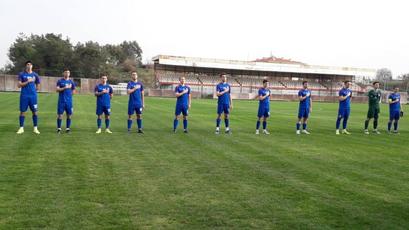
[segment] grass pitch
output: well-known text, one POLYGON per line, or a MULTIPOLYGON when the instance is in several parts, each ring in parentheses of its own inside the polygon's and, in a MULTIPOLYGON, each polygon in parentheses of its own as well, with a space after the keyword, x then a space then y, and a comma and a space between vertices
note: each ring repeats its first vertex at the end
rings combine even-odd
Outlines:
POLYGON ((338 105, 330 103, 315 103, 309 126, 312 135, 295 136, 295 126, 298 104, 290 102, 271 102, 271 119, 268 124, 271 135, 254 135, 258 101, 235 101, 231 117, 232 135, 214 135, 216 100, 193 100, 189 120, 189 134, 184 134, 179 124, 179 132, 172 134, 172 128, 175 99, 147 98, 143 121, 145 134, 139 136, 135 131, 135 121, 131 135, 126 133, 127 107, 127 97, 113 97, 111 127, 113 134, 96 134, 95 96, 76 95, 74 99, 74 115, 72 125, 72 134, 55 134, 57 94, 39 94, 39 136, 32 133, 31 115, 26 118, 26 132, 20 136, 14 134, 18 127, 18 107, 19 93, 0 93, 0 229, 31 228, 43 228, 94 229, 117 228, 122 229, 145 228, 199 229, 208 228, 315 228, 345 228, 406 229, 409 225, 409 120, 405 116, 400 123, 400 135, 390 135, 385 132, 388 114, 387 105, 382 105, 380 123, 381 135, 364 135, 362 130, 367 108, 367 104, 353 104, 349 127, 352 135, 336 136, 334 128, 338 105))

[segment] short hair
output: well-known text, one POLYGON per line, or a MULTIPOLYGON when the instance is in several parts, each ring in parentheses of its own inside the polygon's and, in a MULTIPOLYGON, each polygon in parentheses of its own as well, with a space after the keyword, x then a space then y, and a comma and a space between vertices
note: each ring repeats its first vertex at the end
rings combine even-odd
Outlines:
POLYGON ((374 85, 378 83, 379 84, 381 83, 378 81, 376 81, 371 84, 374 85))
POLYGON ((350 80, 346 80, 345 82, 344 80, 344 84, 350 83, 351 81, 350 80))
POLYGON ((221 77, 228 74, 224 73, 226 72, 221 72, 223 73, 220 73, 219 77, 221 77))
POLYGON ((269 82, 267 79, 264 79, 263 82, 263 84, 269 82))
POLYGON ((308 81, 303 81, 302 84, 305 85, 303 84, 308 83, 308 81))
POLYGON ((25 65, 29 64, 33 64, 31 60, 27 60, 25 63, 25 65))
POLYGON ((137 74, 137 72, 138 71, 134 70, 130 72, 132 73, 130 74, 135 73, 137 74))
POLYGON ((109 75, 106 73, 101 73, 100 75, 100 79, 101 78, 105 76, 107 77, 109 75))
POLYGON ((70 69, 66 67, 63 69, 63 72, 70 71, 70 69))

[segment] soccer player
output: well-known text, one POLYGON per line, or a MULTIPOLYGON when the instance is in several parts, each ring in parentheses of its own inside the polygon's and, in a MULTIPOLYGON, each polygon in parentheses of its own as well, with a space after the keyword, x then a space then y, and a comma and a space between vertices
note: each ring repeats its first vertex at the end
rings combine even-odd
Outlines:
POLYGON ((388 124, 388 131, 390 134, 391 130, 392 123, 393 121, 394 128, 393 133, 398 134, 398 122, 400 118, 401 114, 403 114, 403 112, 401 110, 400 99, 399 88, 397 87, 395 87, 393 93, 389 95, 388 99, 389 107, 390 118, 388 124))
POLYGON ((179 79, 180 83, 179 85, 175 87, 175 95, 177 99, 175 111, 175 117, 173 125, 173 132, 177 132, 176 131, 178 124, 178 120, 180 116, 181 112, 183 116, 183 123, 184 133, 188 133, 187 127, 188 125, 188 119, 187 121, 188 113, 189 108, 190 110, 191 104, 191 90, 189 86, 185 85, 185 77, 180 77, 179 79))
POLYGON ((341 120, 343 120, 343 127, 342 134, 348 134, 346 135, 352 134, 346 130, 347 126, 347 122, 350 114, 350 106, 351 102, 352 92, 349 88, 351 84, 352 83, 348 80, 344 82, 344 86, 343 87, 339 92, 339 106, 338 115, 336 123, 336 134, 339 135, 340 133, 339 129, 341 120))
POLYGON ((270 98, 271 92, 269 88, 269 81, 265 79, 264 81, 263 79, 263 87, 259 89, 258 94, 259 103, 258 114, 258 119, 256 125, 256 133, 258 136, 260 125, 261 119, 263 119, 263 133, 269 135, 267 134, 271 134, 267 131, 267 118, 269 118, 270 114, 270 98))
POLYGON ((56 90, 59 94, 57 110, 57 133, 60 134, 61 132, 62 118, 65 111, 66 114, 66 133, 70 133, 71 121, 71 117, 73 113, 73 99, 72 97, 75 92, 75 84, 70 77, 70 70, 68 69, 64 69, 63 76, 63 78, 59 79, 56 84, 56 90))
POLYGON ((227 82, 227 75, 223 72, 220 76, 221 81, 216 87, 216 94, 218 97, 217 117, 216 122, 216 134, 219 134, 220 132, 221 114, 224 113, 225 129, 225 133, 230 134, 231 134, 231 131, 229 127, 229 118, 230 110, 234 109, 233 108, 233 105, 231 95, 231 88, 229 84, 227 82))
POLYGON ((298 94, 299 100, 299 104, 298 121, 296 125, 296 134, 301 134, 301 130, 300 129, 302 123, 302 129, 303 127, 302 133, 309 134, 310 134, 307 129, 307 123, 309 116, 309 114, 312 110, 312 103, 311 92, 308 88, 308 81, 303 81, 303 89, 299 90, 298 94))
POLYGON ((380 83, 376 81, 374 82, 373 83, 373 89, 371 89, 368 93, 369 103, 369 107, 367 115, 367 119, 365 121, 365 125, 364 132, 365 134, 369 134, 368 128, 370 120, 373 118, 374 119, 373 124, 373 132, 377 134, 381 134, 380 133, 377 129, 380 110, 380 106, 379 105, 381 101, 381 92, 379 88, 380 84, 380 83))
POLYGON ((37 126, 38 124, 38 115, 37 92, 40 86, 40 79, 37 73, 32 70, 33 65, 31 61, 26 61, 25 66, 25 70, 18 75, 18 88, 21 88, 20 101, 20 112, 19 121, 20 127, 17 132, 17 134, 24 134, 24 129, 25 113, 29 107, 32 113, 33 126, 34 126, 33 132, 36 134, 40 134, 37 126))
POLYGON ((138 132, 139 133, 143 134, 142 125, 142 113, 145 107, 144 98, 144 89, 143 84, 139 81, 138 80, 138 76, 136 71, 132 71, 134 72, 131 72, 131 76, 132 80, 128 83, 127 88, 127 93, 129 94, 128 109, 128 132, 132 131, 131 130, 132 124, 132 115, 136 112, 138 132))
POLYGON ((110 117, 111 109, 110 102, 112 98, 113 90, 111 86, 107 83, 108 79, 106 74, 101 75, 101 82, 95 86, 95 87, 94 91, 97 98, 96 102, 97 102, 96 112, 97 118, 97 129, 96 133, 99 134, 101 133, 102 119, 102 114, 106 115, 105 116, 105 128, 106 126, 105 132, 110 134, 112 133, 110 129, 110 117))

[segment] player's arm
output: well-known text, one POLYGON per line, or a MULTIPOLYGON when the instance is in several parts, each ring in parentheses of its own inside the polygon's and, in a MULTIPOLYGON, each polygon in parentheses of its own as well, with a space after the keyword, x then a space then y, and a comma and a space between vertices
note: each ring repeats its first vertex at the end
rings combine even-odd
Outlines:
POLYGON ((142 90, 141 93, 142 107, 145 108, 145 103, 144 90, 142 90))
POLYGON ((189 91, 186 89, 184 90, 183 91, 179 93, 180 92, 175 91, 175 95, 177 98, 187 93, 189 91))
POLYGON ((189 93, 188 100, 188 108, 191 108, 191 93, 189 93))
POLYGON ((310 113, 312 110, 312 106, 313 104, 311 96, 309 99, 310 101, 310 113))
POLYGON ((76 94, 76 87, 74 82, 72 80, 71 82, 71 86, 72 94, 76 94))
POLYGON ((342 95, 339 96, 339 100, 342 101, 346 100, 347 98, 351 96, 351 92, 348 92, 347 95, 344 96, 342 95))
POLYGON ((57 82, 56 91, 57 92, 61 92, 65 90, 66 88, 67 87, 62 87, 62 89, 59 85, 60 82, 57 82))
POLYGON ((127 89, 127 94, 131 94, 135 92, 137 89, 137 87, 136 86, 132 88, 131 89, 129 83, 127 89))
POLYGON ((230 97, 230 109, 233 109, 233 100, 231 94, 230 97))
POLYGON ((111 100, 113 96, 113 90, 111 86, 109 86, 109 94, 111 100))
POLYGON ((18 88, 21 88, 25 86, 31 82, 33 82, 33 80, 29 79, 29 80, 25 82, 19 81, 18 84, 18 88))

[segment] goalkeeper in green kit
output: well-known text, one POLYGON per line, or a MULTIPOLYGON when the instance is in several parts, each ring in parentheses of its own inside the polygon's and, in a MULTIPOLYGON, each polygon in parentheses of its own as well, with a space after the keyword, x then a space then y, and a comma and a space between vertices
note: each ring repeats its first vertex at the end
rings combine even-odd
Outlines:
POLYGON ((369 107, 367 115, 367 119, 365 121, 365 127, 364 132, 365 134, 369 134, 368 128, 370 120, 373 118, 373 132, 377 134, 381 134, 380 133, 377 129, 380 110, 381 94, 381 90, 379 89, 380 83, 376 81, 374 82, 373 83, 373 89, 371 89, 368 93, 368 97, 369 107))

